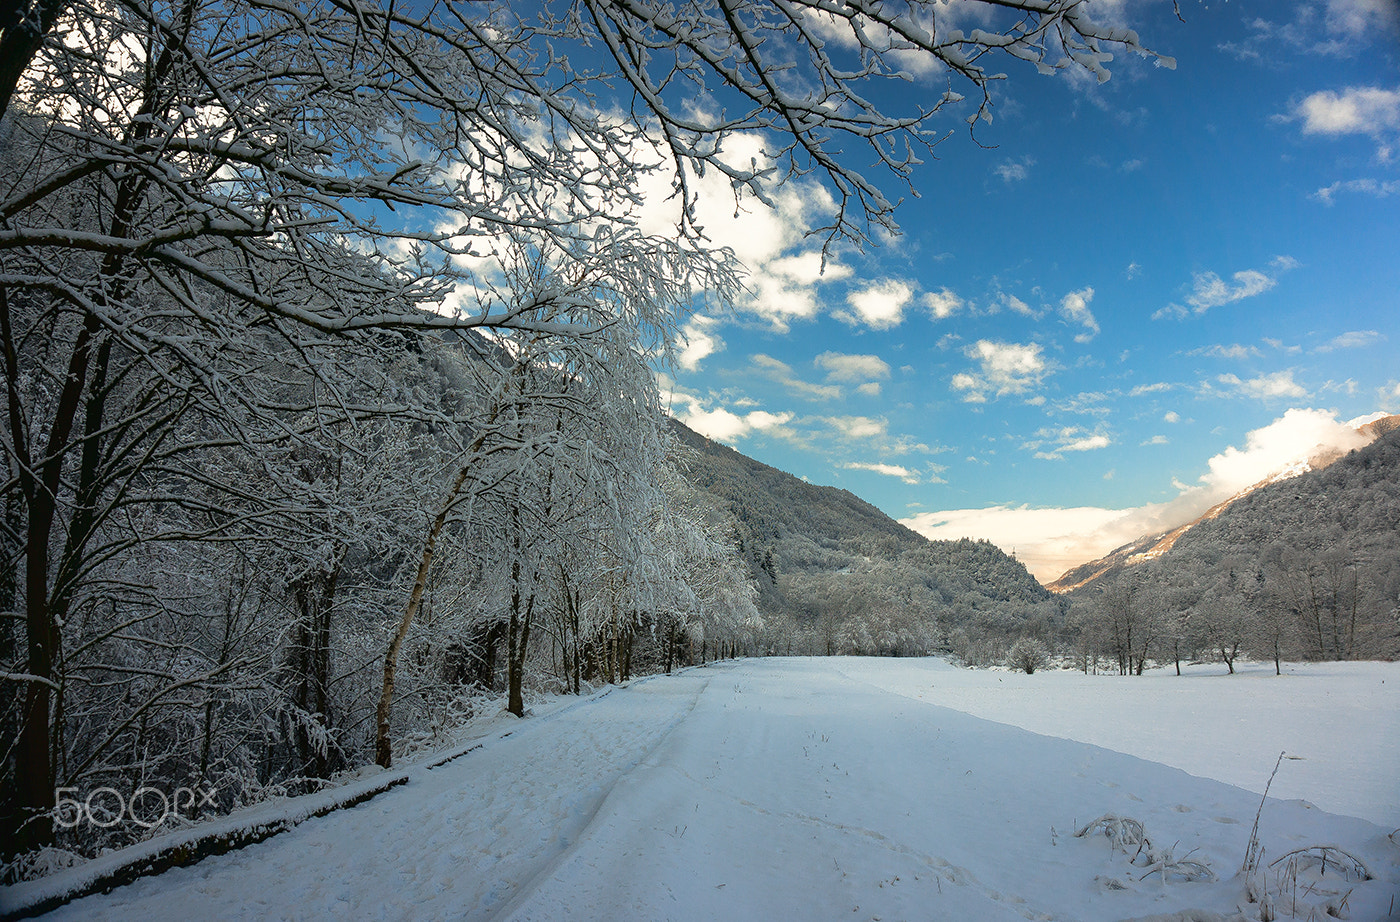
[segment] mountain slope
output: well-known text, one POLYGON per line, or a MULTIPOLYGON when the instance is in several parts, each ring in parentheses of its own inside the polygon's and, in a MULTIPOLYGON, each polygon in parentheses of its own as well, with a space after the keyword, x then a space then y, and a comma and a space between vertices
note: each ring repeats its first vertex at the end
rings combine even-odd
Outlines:
MULTIPOLYGON (((1045 587, 1054 593, 1069 593, 1089 586, 1096 580, 1113 571, 1163 557, 1186 535, 1205 523, 1215 520, 1242 499, 1264 488, 1289 481, 1308 472, 1324 470, 1347 455, 1330 448, 1313 455, 1304 463, 1281 470, 1212 507, 1196 519, 1169 531, 1145 536, 1116 549, 1103 557, 1070 569, 1045 587)), ((1357 431, 1374 442, 1400 427, 1400 416, 1391 415, 1376 419, 1357 427, 1357 431)))
POLYGON ((788 643, 798 634, 806 645, 792 648, 798 652, 910 653, 946 649, 950 635, 960 628, 994 641, 1048 630, 1060 611, 1052 596, 1015 560, 987 541, 929 541, 844 489, 811 484, 715 442, 673 421, 678 439, 692 450, 682 464, 685 476, 733 517, 737 543, 760 590, 760 611, 788 643))
POLYGON ((1400 657, 1400 440, 1400 428, 1320 469, 1260 486, 1185 530, 1159 555, 1136 554, 1138 562, 1128 566, 1129 555, 1071 590, 1066 600, 1091 602, 1087 612, 1156 612, 1166 619, 1158 625, 1188 650, 1237 648, 1271 658, 1343 659, 1400 657))

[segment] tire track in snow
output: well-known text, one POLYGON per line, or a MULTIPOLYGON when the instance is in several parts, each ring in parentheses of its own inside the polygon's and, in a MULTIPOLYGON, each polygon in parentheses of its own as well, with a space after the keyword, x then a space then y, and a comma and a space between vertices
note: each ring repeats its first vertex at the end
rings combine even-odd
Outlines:
MULTIPOLYGON (((788 810, 773 810, 738 794, 718 788, 697 777, 674 761, 662 764, 653 764, 649 767, 673 772, 709 794, 735 803, 756 814, 772 820, 797 822, 815 828, 863 838, 869 843, 886 851, 919 862, 944 882, 974 890, 990 901, 1003 905, 1020 916, 1035 922, 1050 922, 1060 917, 1036 907, 1026 898, 1014 893, 1005 893, 981 881, 971 870, 955 864, 940 856, 927 853, 878 831, 862 826, 840 822, 800 811, 788 810)), ((852 683, 867 686, 887 695, 893 693, 842 673, 842 678, 852 683)), ((740 686, 736 685, 734 691, 741 692, 740 686)))
POLYGON ((691 712, 713 676, 686 671, 666 681, 639 680, 569 705, 484 740, 460 757, 416 774, 409 782, 367 803, 308 822, 257 845, 70 903, 48 919, 184 922, 192 918, 317 920, 331 917, 404 921, 495 918, 565 854, 620 780, 645 759, 691 712))
POLYGON ((522 880, 516 881, 509 896, 483 914, 473 916, 485 922, 508 918, 528 902, 541 883, 550 879, 558 868, 570 858, 587 839, 589 828, 621 782, 656 753, 693 712, 713 680, 713 676, 706 675, 699 687, 690 697, 689 704, 677 713, 648 745, 629 762, 616 768, 602 789, 592 788, 593 794, 586 802, 577 803, 561 817, 560 828, 566 825, 576 826, 572 834, 557 841, 558 847, 545 863, 522 880))

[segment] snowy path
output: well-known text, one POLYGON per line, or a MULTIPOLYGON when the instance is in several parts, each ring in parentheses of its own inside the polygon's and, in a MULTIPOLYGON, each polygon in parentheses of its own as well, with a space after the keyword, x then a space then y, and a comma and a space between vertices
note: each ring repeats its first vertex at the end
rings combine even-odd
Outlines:
MULTIPOLYGON (((1243 896, 1237 870, 1259 802, 1257 793, 1075 740, 1045 736, 932 703, 939 687, 959 688, 950 668, 932 661, 762 660, 722 664, 644 681, 520 725, 515 733, 356 808, 317 820, 256 846, 67 906, 48 918, 169 920, 295 918, 531 920, 874 919, 1121 919, 1195 908, 1231 913, 1243 896), (1224 879, 1218 883, 1163 882, 1110 849, 1105 838, 1072 838, 1073 827, 1112 811, 1142 821, 1154 841, 1210 864, 1224 879)), ((1381 879, 1355 886, 1348 904, 1354 919, 1382 918, 1400 875, 1400 852, 1374 824, 1271 798, 1260 829, 1271 856, 1311 843, 1335 843, 1366 859, 1381 879)), ((1041 682, 1047 694, 1068 677, 1048 675, 1041 682)))

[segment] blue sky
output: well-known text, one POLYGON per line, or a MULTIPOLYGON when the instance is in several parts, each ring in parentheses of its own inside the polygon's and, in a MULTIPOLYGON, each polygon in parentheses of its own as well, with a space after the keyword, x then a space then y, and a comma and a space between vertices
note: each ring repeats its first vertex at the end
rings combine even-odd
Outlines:
MULTIPOLYGON (((840 248, 820 275, 815 242, 802 236, 831 208, 829 195, 809 179, 784 186, 772 211, 756 204, 735 219, 733 199, 712 195, 700 209, 709 232, 747 262, 753 294, 734 314, 693 318, 666 383, 674 415, 709 436, 810 481, 844 487, 933 537, 985 536, 1017 554, 1043 580, 1152 529, 1176 524, 1324 442, 1350 443, 1346 420, 1400 408, 1400 64, 1400 7, 1392 0, 1182 3, 1183 24, 1167 2, 1090 0, 1138 30, 1145 44, 1176 59, 1174 70, 1134 56, 1115 60, 1106 84, 1007 61, 991 124, 979 127, 976 144, 958 124, 971 110, 948 113, 949 136, 912 178, 918 198, 885 177, 904 233, 861 252, 840 248)), ((928 72, 904 90, 933 98, 947 89, 947 77, 928 72)))

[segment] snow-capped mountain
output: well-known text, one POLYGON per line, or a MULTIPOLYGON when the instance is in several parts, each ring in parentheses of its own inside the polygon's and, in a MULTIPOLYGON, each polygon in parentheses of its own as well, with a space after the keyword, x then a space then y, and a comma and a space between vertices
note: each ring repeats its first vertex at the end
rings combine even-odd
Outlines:
MULTIPOLYGON (((1162 557, 1170 551, 1182 537, 1202 524, 1216 519, 1242 499, 1262 489, 1288 481, 1307 473, 1327 469, 1347 454, 1334 448, 1324 448, 1302 460, 1287 465, 1209 509, 1194 520, 1168 531, 1145 536, 1116 549, 1106 556, 1071 569, 1046 586, 1054 593, 1068 593, 1086 587, 1105 574, 1120 568, 1129 567, 1162 557)), ((1375 415, 1355 420, 1355 429, 1371 442, 1400 427, 1400 415, 1375 415)))

